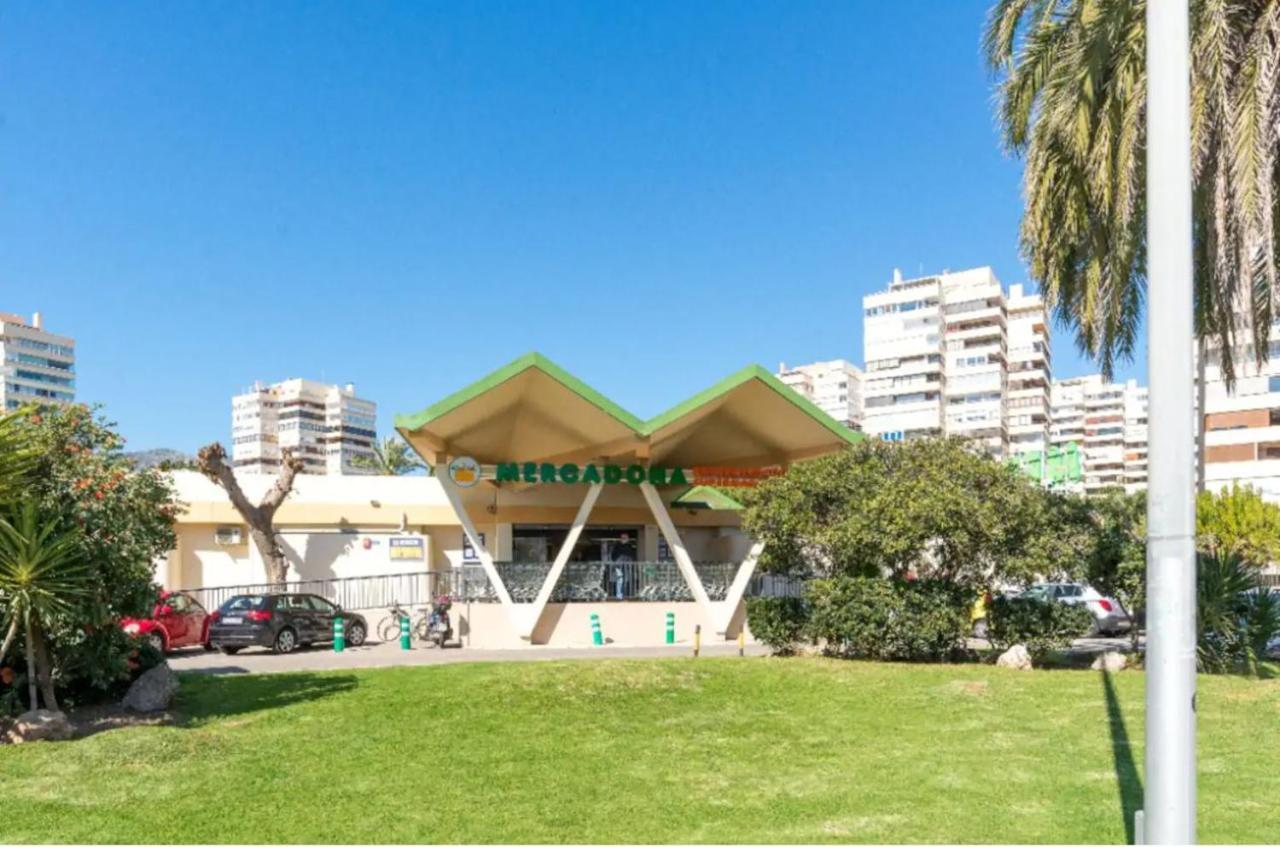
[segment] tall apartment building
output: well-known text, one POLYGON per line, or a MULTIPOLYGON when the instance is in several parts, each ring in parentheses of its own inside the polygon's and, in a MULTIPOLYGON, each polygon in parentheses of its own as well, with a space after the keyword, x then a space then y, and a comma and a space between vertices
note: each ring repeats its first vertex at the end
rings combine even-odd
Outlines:
POLYGON ((75 343, 73 339, 45 331, 40 313, 36 313, 29 323, 19 316, 0 312, 0 383, 0 410, 10 411, 29 404, 69 403, 75 400, 75 343))
MULTIPOLYGON (((1205 488, 1216 489, 1236 484, 1254 486, 1268 500, 1280 503, 1280 318, 1276 318, 1270 329, 1267 349, 1260 365, 1252 343, 1243 344, 1235 354, 1236 384, 1229 390, 1222 373, 1220 348, 1214 344, 1208 345, 1205 367, 1205 488)), ((1247 316, 1242 314, 1237 317, 1239 338, 1247 338, 1251 332, 1247 316)))
POLYGON ((1007 298, 993 270, 987 267, 904 280, 896 270, 888 290, 863 297, 866 370, 863 388, 863 430, 871 435, 894 440, 945 434, 965 437, 983 451, 998 458, 1041 447, 1047 434, 1047 386, 1051 371, 1048 350, 1048 326, 1041 298, 1014 287, 1007 298), (1018 400, 1010 425, 1010 390, 1018 400), (1017 360, 1013 359, 1010 338, 1017 349, 1017 360), (1013 360, 1019 369, 1010 373, 1013 360))
POLYGON ((251 390, 232 398, 233 464, 251 472, 274 474, 280 469, 281 449, 292 448, 294 456, 302 460, 305 472, 317 474, 347 474, 372 472, 355 464, 357 457, 372 457, 376 430, 376 403, 356 397, 354 385, 337 386, 301 379, 292 379, 270 385, 256 383, 251 390))
POLYGON ((1051 413, 1050 442, 1054 445, 1077 444, 1082 450, 1084 479, 1079 488, 1089 494, 1111 487, 1119 487, 1131 492, 1145 488, 1147 477, 1147 389, 1132 380, 1122 384, 1106 383, 1099 374, 1054 381, 1051 386, 1051 413))
POLYGON ((778 376, 786 384, 813 402, 838 421, 853 429, 859 429, 862 415, 862 371, 850 362, 842 359, 789 367, 784 363, 779 365, 778 376))
POLYGON ((1043 298, 1038 294, 1025 294, 1023 285, 1012 285, 1006 303, 1008 319, 1008 378, 1006 409, 1010 455, 1041 452, 1048 444, 1051 418, 1050 387, 1052 370, 1050 329, 1043 298))

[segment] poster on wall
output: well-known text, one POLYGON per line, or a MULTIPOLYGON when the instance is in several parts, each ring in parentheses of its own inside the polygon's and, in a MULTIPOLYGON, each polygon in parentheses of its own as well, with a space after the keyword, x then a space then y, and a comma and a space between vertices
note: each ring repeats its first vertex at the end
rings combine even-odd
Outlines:
POLYGON ((388 540, 389 548, 389 556, 390 560, 413 561, 425 561, 425 546, 424 539, 420 537, 393 537, 388 540))
MULTIPOLYGON (((462 560, 465 562, 476 562, 480 561, 479 556, 468 535, 464 531, 462 542, 462 560)), ((477 533, 481 546, 486 545, 486 537, 484 532, 477 533)))

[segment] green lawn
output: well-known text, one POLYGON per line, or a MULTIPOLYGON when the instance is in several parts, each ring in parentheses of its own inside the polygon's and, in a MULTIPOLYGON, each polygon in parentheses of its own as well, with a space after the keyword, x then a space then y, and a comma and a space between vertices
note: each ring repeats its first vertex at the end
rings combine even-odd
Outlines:
MULTIPOLYGON (((820 842, 825 841, 1124 842, 1126 810, 1141 798, 1142 675, 1128 671, 1108 682, 1099 673, 1068 671, 1019 673, 982 666, 900 666, 803 659, 705 659, 486 664, 250 677, 185 677, 180 706, 190 719, 183 727, 143 727, 110 731, 71 743, 0 747, 0 842, 820 842)), ((1267 842, 1280 835, 1279 681, 1200 677, 1200 837, 1209 842, 1267 842)))

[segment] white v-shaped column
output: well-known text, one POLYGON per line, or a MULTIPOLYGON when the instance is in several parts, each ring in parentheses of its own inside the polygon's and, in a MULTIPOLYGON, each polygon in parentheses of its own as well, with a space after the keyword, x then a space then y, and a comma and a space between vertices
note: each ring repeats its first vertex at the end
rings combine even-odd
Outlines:
POLYGON ((727 634, 728 628, 751 580, 764 547, 764 541, 754 541, 746 557, 740 566, 729 588, 724 600, 717 603, 716 615, 713 621, 717 634, 727 634))
POLYGON ((449 476, 447 465, 441 464, 437 467, 435 476, 439 481, 453 510, 478 557, 489 580, 514 629, 521 630, 517 612, 505 585, 497 571, 491 555, 479 535, 461 499, 459 491, 449 476))
POLYGON ((712 604, 699 577, 680 536, 656 488, 651 483, 643 482, 639 487, 666 540, 678 567, 697 602, 709 619, 713 616, 712 604))
POLYGON ((640 487, 647 503, 667 541, 678 566, 696 600, 710 621, 716 633, 725 635, 753 574, 764 546, 762 542, 754 542, 745 560, 741 563, 724 599, 720 601, 711 601, 664 503, 655 488, 650 483, 642 483, 640 487))
POLYGON ((603 487, 602 483, 592 483, 587 492, 568 533, 534 601, 530 605, 520 604, 516 607, 522 616, 519 634, 523 639, 530 640, 554 589, 572 553, 603 487))

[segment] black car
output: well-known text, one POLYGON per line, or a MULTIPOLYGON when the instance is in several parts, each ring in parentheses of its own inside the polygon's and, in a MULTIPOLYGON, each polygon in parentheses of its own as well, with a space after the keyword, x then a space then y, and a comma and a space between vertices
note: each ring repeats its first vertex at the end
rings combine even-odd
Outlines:
POLYGON ((320 596, 301 593, 238 594, 225 602, 213 615, 209 630, 209 644, 227 654, 235 654, 245 647, 254 646, 269 648, 278 653, 289 653, 301 646, 334 640, 334 621, 339 617, 343 620, 346 645, 357 646, 363 645, 368 631, 367 622, 361 615, 344 611, 340 607, 320 596))

